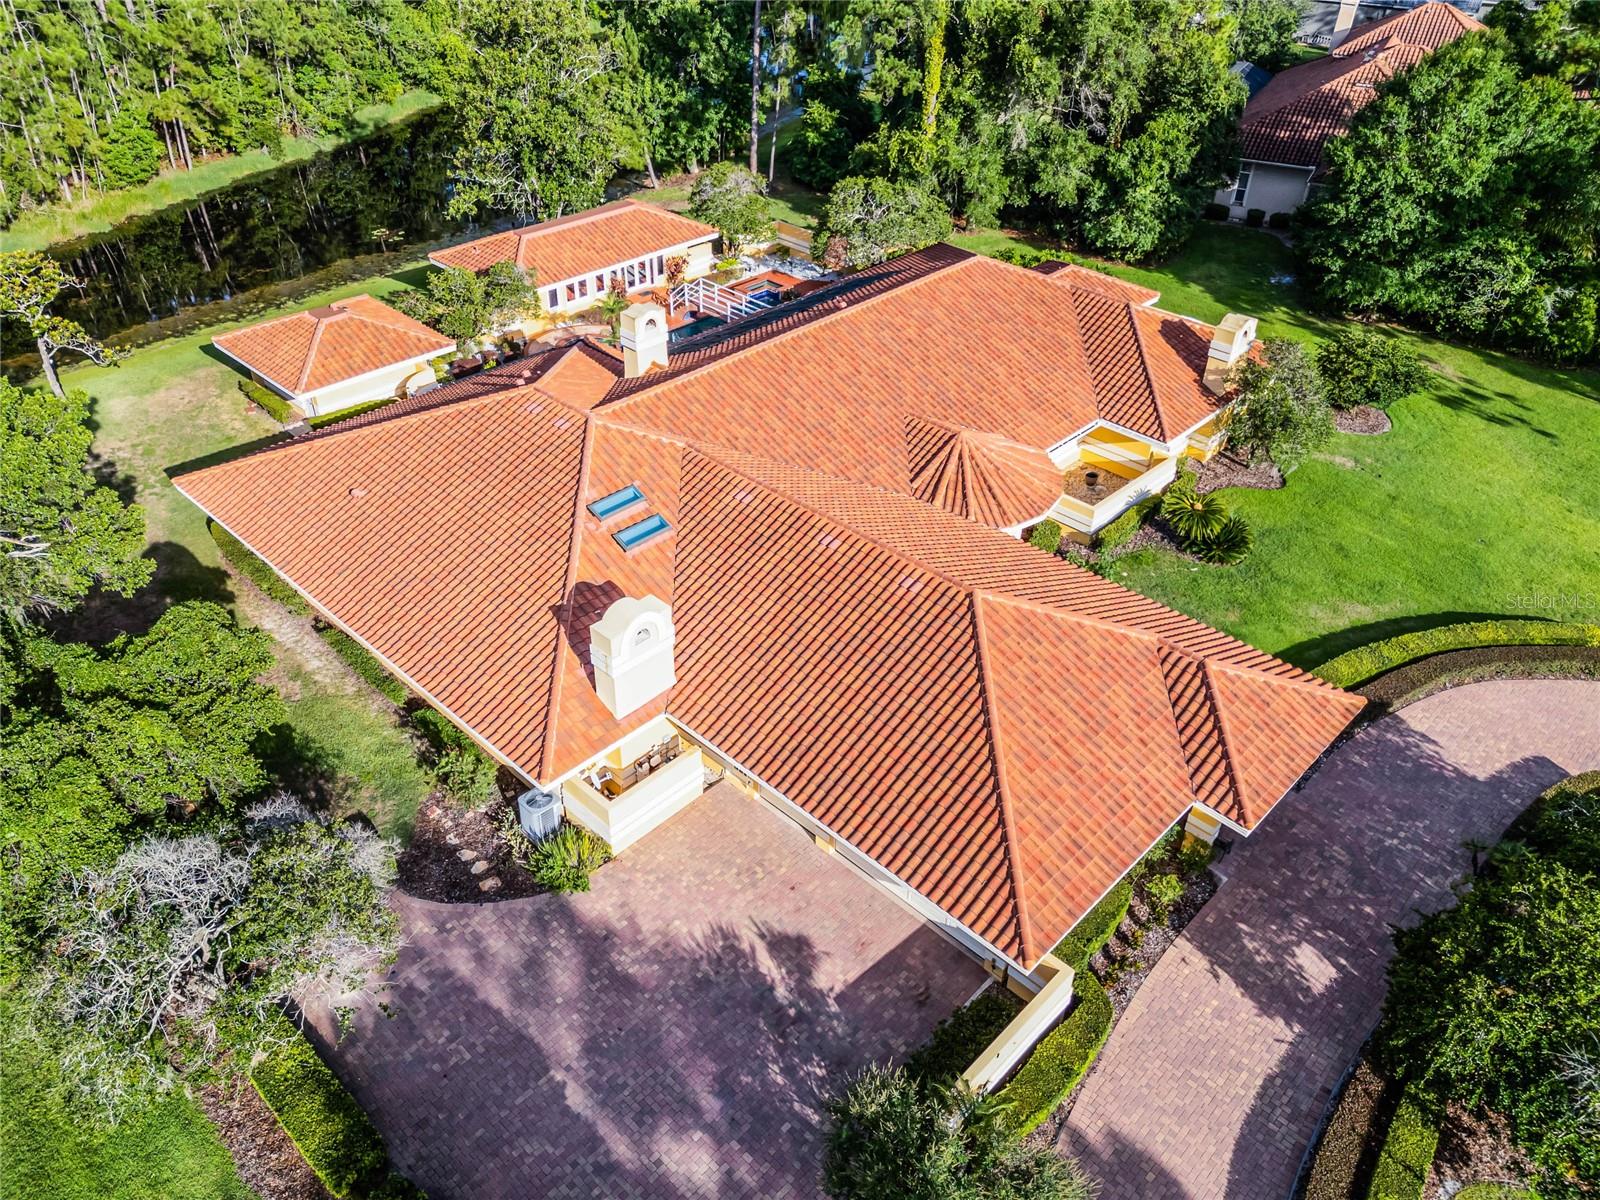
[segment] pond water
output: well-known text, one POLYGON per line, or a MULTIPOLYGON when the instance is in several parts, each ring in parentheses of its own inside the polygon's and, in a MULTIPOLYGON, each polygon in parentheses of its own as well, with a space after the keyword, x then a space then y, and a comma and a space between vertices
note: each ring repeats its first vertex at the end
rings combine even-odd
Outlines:
MULTIPOLYGON (((241 181, 190 202, 135 219, 105 233, 51 247, 49 252, 86 285, 81 293, 64 293, 53 310, 78 321, 99 338, 135 344, 264 309, 352 278, 370 276, 412 260, 441 243, 508 222, 499 219, 474 225, 445 215, 452 134, 442 114, 426 113, 358 142, 241 181)), ((8 366, 24 367, 30 346, 8 335, 3 344, 8 366)))

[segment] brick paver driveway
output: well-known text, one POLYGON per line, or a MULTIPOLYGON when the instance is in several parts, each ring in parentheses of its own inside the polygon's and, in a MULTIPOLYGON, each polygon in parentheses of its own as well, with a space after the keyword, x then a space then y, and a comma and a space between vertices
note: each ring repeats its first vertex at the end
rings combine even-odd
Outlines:
POLYGON ((1102 1200, 1227 1197, 1242 1200, 1286 1200, 1329 1095, 1379 1015, 1390 943, 1388 926, 1449 902, 1448 884, 1470 866, 1464 839, 1494 840, 1533 796, 1572 772, 1600 768, 1600 682, 1499 681, 1448 690, 1373 723, 1336 752, 1317 774, 1220 862, 1227 882, 1157 966, 1114 1031, 1059 1140, 1103 1182, 1102 1200))
POLYGON ((398 898, 406 939, 387 1000, 393 1017, 365 1011, 330 1058, 387 1138, 397 1164, 433 1197, 652 1197, 815 1197, 823 1139, 817 1101, 840 1076, 873 1060, 904 1053, 976 990, 985 977, 974 961, 766 806, 721 784, 597 874, 591 894, 459 907, 398 898))

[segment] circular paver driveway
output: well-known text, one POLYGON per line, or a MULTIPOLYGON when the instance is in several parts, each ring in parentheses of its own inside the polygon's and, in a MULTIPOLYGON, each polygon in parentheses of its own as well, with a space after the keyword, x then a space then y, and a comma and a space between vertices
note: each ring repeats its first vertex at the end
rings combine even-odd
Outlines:
POLYGON ((1380 1014, 1390 927, 1450 902, 1449 884, 1470 866, 1465 840, 1493 841, 1533 796, 1571 773, 1600 768, 1600 682, 1496 680, 1446 691, 1376 721, 1335 752, 1303 789, 1284 800, 1258 831, 1220 862, 1224 886, 1159 963, 1116 1028, 1061 1133, 1060 1143, 1103 1182, 1102 1200, 1225 1197, 1241 1200, 1285 1200, 1332 1091, 1380 1014))

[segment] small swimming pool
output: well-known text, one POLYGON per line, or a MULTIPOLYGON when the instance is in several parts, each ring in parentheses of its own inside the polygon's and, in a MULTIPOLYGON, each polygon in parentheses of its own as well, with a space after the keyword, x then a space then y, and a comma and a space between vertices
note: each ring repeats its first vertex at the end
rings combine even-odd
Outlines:
POLYGON ((723 317, 708 315, 699 318, 670 331, 668 337, 669 345, 674 344, 727 323, 723 317))

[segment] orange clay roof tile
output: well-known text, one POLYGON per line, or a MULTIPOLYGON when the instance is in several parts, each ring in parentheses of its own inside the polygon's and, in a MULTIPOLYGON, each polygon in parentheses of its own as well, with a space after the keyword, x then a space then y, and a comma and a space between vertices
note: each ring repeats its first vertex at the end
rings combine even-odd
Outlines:
POLYGON ((212 344, 262 378, 267 379, 291 395, 301 395, 381 369, 454 351, 454 341, 367 295, 358 295, 320 308, 303 311, 216 336, 212 344))
POLYGON ((716 237, 714 227, 654 205, 625 198, 585 211, 481 238, 432 253, 429 260, 439 265, 479 272, 499 262, 514 261, 540 283, 556 283, 654 254, 680 244, 716 237))

